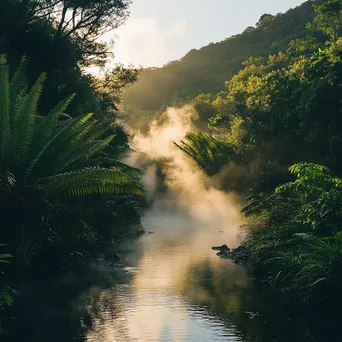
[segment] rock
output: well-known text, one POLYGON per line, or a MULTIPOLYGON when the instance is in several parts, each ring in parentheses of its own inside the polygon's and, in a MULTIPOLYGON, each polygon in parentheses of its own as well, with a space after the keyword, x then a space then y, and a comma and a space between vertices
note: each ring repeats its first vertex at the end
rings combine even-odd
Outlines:
POLYGON ((218 251, 217 256, 218 256, 223 259, 230 259, 234 261, 235 263, 240 264, 246 264, 249 262, 251 255, 251 251, 245 247, 244 246, 240 246, 234 249, 230 249, 227 245, 221 245, 223 246, 218 246, 212 247, 212 249, 218 251))
POLYGON ((147 232, 150 234, 154 234, 154 232, 152 231, 147 232))
POLYGON ((230 248, 226 245, 225 244, 221 246, 216 246, 211 248, 214 250, 216 250, 222 252, 229 252, 230 250, 230 248))
POLYGON ((139 236, 142 235, 143 235, 147 232, 143 229, 141 229, 137 231, 137 235, 139 236))

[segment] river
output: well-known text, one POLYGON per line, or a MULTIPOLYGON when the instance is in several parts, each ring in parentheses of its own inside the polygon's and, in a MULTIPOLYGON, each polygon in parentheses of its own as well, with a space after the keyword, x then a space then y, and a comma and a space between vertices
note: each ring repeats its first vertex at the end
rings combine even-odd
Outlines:
POLYGON ((121 245, 122 262, 118 266, 104 258, 100 258, 76 272, 71 273, 58 283, 35 286, 19 292, 12 319, 5 340, 12 342, 135 342, 144 341, 149 342, 214 341, 275 342, 336 341, 333 327, 338 327, 331 318, 310 313, 306 308, 302 310, 282 295, 251 279, 245 268, 217 257, 211 247, 225 242, 230 236, 230 232, 197 227, 190 218, 180 214, 147 212, 143 218, 144 227, 155 232, 121 245))
POLYGON ((149 234, 108 247, 103 256, 72 272, 54 284, 48 283, 21 289, 11 314, 13 319, 2 328, 6 341, 13 342, 180 342, 192 341, 201 342, 219 341, 264 342, 340 342, 339 323, 332 315, 310 311, 307 307, 299 307, 290 298, 251 278, 246 269, 216 256, 211 246, 226 244, 233 248, 239 244, 238 227, 243 224, 236 196, 220 190, 214 180, 209 179, 196 167, 172 144, 182 140, 191 129, 193 108, 184 107, 183 109, 167 109, 163 123, 152 122, 149 134, 136 134, 131 143, 136 153, 129 156, 126 162, 145 170, 143 180, 152 204, 142 217, 142 224, 149 234), (167 156, 163 169, 163 181, 168 190, 158 191, 158 172, 155 165, 146 166, 146 160, 161 161, 160 157, 167 156), (118 252, 122 259, 117 265, 110 256, 118 252), (141 155, 145 156, 141 162, 141 155))

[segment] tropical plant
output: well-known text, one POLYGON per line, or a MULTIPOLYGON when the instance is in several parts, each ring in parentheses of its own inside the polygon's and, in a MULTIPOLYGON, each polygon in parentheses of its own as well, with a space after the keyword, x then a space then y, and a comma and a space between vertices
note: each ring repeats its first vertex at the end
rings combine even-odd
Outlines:
MULTIPOLYGON (((11 222, 12 229, 4 228, 0 234, 16 251, 17 260, 22 259, 25 265, 45 240, 51 241, 52 237, 59 235, 58 241, 62 239, 61 230, 52 220, 58 218, 65 223, 59 225, 64 228, 69 220, 72 229, 77 226, 70 217, 80 212, 79 207, 90 207, 89 201, 90 197, 101 198, 107 196, 135 195, 140 196, 145 193, 140 178, 140 171, 125 164, 116 159, 117 152, 121 150, 113 143, 115 135, 110 133, 113 129, 113 123, 104 119, 96 119, 93 114, 85 114, 74 119, 63 113, 75 95, 71 95, 62 101, 45 116, 39 115, 38 105, 46 74, 41 75, 30 90, 26 80, 26 69, 27 59, 23 58, 20 67, 9 82, 9 69, 5 57, 1 55, 0 62, 0 209, 5 227, 11 222)), ((87 225, 83 219, 79 221, 81 229, 87 225)), ((90 216, 87 209, 82 217, 90 216)))
POLYGON ((192 159, 195 161, 199 168, 203 170, 207 175, 212 176, 216 174, 232 159, 233 155, 233 151, 231 147, 217 140, 213 137, 207 134, 199 132, 192 132, 187 134, 186 138, 179 143, 173 142, 177 147, 192 159))
POLYGON ((275 279, 277 284, 283 287, 284 290, 291 291, 297 294, 299 301, 317 303, 328 300, 334 300, 341 298, 342 282, 341 272, 342 256, 341 250, 342 242, 341 235, 336 236, 325 240, 309 237, 305 244, 299 248, 282 251, 277 251, 273 257, 266 261, 273 274, 276 275, 275 279))
POLYGON ((296 180, 281 186, 276 189, 276 194, 286 194, 291 197, 297 202, 299 210, 296 213, 296 220, 310 226, 315 233, 324 235, 333 233, 341 230, 342 219, 341 221, 342 213, 341 209, 342 203, 342 179, 332 176, 329 169, 323 166, 310 163, 299 163, 290 167, 290 172, 296 176, 296 180))
POLYGON ((74 119, 61 120, 64 111, 74 96, 70 96, 57 105, 46 117, 39 115, 37 111, 39 99, 42 91, 45 74, 41 75, 33 87, 28 91, 25 76, 26 59, 22 59, 22 65, 15 73, 11 82, 7 79, 9 73, 5 57, 2 55, 0 63, 0 142, 1 198, 4 199, 17 189, 24 189, 46 196, 65 196, 69 197, 90 195, 113 194, 135 194, 142 195, 144 191, 136 176, 137 170, 129 167, 115 159, 98 153, 106 148, 115 136, 111 134, 102 140, 101 136, 111 128, 106 121, 97 121, 92 114, 86 114, 74 119), (102 162, 110 163, 112 167, 98 167, 102 162))

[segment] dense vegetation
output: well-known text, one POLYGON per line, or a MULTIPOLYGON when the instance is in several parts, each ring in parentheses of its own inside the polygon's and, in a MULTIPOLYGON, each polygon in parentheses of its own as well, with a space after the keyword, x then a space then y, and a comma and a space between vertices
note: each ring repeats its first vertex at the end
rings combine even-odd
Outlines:
POLYGON ((141 172, 119 161, 119 155, 128 149, 128 135, 116 122, 117 106, 120 102, 124 87, 136 80, 139 70, 118 65, 111 70, 103 71, 99 79, 85 72, 86 67, 103 68, 111 53, 110 45, 99 43, 98 38, 105 32, 118 26, 127 18, 130 1, 122 0, 88 1, 70 0, 3 0, 0 4, 2 19, 0 25, 0 203, 1 229, 0 233, 1 251, 0 260, 2 284, 0 288, 0 296, 4 303, 11 304, 11 290, 6 284, 10 278, 23 283, 29 275, 53 274, 73 262, 82 260, 97 248, 101 243, 128 233, 128 224, 134 224, 139 228, 139 213, 144 189, 140 180, 141 172))
POLYGON ((243 61, 252 56, 267 58, 268 55, 277 53, 287 48, 289 42, 294 39, 307 37, 308 31, 305 24, 312 21, 314 14, 311 3, 307 2, 302 5, 285 13, 273 16, 268 14, 263 15, 255 27, 249 27, 242 33, 228 38, 221 42, 213 43, 198 50, 194 49, 179 60, 171 62, 161 68, 149 68, 144 70, 137 83, 130 87, 124 96, 124 103, 144 111, 160 110, 169 105, 192 98, 202 93, 216 93, 224 89, 224 82, 231 79, 235 73, 241 70, 243 61))
POLYGON ((206 133, 192 133, 183 141, 177 144, 207 175, 216 177, 223 189, 237 191, 248 196, 243 212, 250 218, 249 224, 242 229, 247 235, 242 247, 231 254, 237 260, 248 260, 257 274, 283 290, 295 293, 299 301, 314 303, 338 303, 342 298, 342 247, 341 230, 342 180, 341 130, 342 66, 342 0, 337 0, 308 2, 304 6, 312 6, 315 15, 311 22, 307 24, 308 32, 306 37, 292 40, 285 49, 266 58, 252 56, 243 63, 243 69, 225 83, 225 89, 216 95, 201 94, 193 102, 203 121, 207 123, 206 133))

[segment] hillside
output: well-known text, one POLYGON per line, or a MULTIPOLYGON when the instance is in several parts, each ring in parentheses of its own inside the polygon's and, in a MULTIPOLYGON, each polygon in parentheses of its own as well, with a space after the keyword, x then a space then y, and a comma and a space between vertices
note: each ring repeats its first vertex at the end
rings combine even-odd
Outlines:
POLYGON ((230 80, 232 76, 242 68, 242 62, 251 56, 258 57, 264 57, 286 49, 291 40, 304 37, 308 35, 306 24, 312 20, 314 16, 312 1, 308 1, 303 4, 282 14, 274 16, 266 14, 262 16, 256 26, 247 28, 243 33, 231 37, 219 43, 212 43, 198 50, 194 49, 179 60, 171 62, 161 68, 151 68, 145 69, 138 82, 126 90, 123 103, 145 110, 158 110, 172 103, 178 98, 191 98, 201 93, 216 93, 223 90, 225 81, 230 80))

